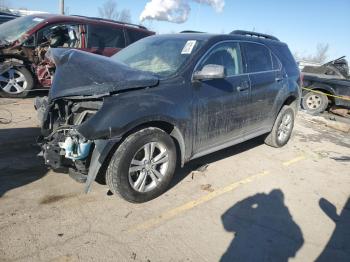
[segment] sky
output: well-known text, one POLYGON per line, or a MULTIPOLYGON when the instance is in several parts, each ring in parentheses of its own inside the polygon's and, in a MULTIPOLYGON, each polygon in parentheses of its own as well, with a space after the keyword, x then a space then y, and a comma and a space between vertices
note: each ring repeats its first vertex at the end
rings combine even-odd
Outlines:
MULTIPOLYGON (((329 44, 329 59, 335 58, 346 55, 350 61, 350 0, 253 0, 225 0, 225 6, 222 12, 218 13, 212 7, 199 4, 193 1, 189 1, 191 12, 188 19, 185 23, 178 24, 162 21, 147 21, 143 24, 158 33, 172 33, 184 30, 195 30, 213 33, 228 33, 234 30, 253 30, 257 32, 272 34, 288 44, 292 52, 303 56, 315 54, 317 44, 329 44)), ((58 0, 5 0, 11 8, 26 8, 30 10, 44 11, 52 13, 58 13, 58 0)), ((106 0, 65 0, 66 5, 69 9, 70 14, 93 16, 98 16, 98 7, 103 5, 106 0)), ((116 0, 119 9, 130 9, 133 23, 140 23, 139 18, 148 0, 116 0)))

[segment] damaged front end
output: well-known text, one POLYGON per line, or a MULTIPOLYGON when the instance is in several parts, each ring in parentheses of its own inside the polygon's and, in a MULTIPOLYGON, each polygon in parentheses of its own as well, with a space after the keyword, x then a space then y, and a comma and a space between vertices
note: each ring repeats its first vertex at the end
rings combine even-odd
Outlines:
POLYGON ((91 157, 92 150, 94 149, 94 142, 82 136, 77 129, 83 123, 94 115, 102 106, 103 100, 98 100, 84 101, 78 100, 62 99, 49 103, 48 98, 37 98, 35 102, 35 107, 37 110, 42 129, 42 136, 39 141, 42 148, 42 154, 46 164, 55 170, 66 170, 76 180, 80 182, 85 182, 88 173, 91 157))
POLYGON ((69 172, 70 176, 79 182, 86 182, 86 191, 89 191, 91 184, 95 179, 104 161, 115 144, 120 138, 111 133, 111 124, 105 119, 107 111, 115 116, 117 112, 106 110, 102 112, 107 99, 115 103, 121 92, 156 86, 160 80, 154 75, 131 68, 107 58, 80 51, 61 49, 51 49, 47 54, 47 58, 56 65, 56 70, 53 83, 48 97, 36 98, 35 105, 41 127, 42 135, 39 140, 46 165, 55 170, 64 170, 69 172), (99 128, 99 133, 93 130, 99 128))

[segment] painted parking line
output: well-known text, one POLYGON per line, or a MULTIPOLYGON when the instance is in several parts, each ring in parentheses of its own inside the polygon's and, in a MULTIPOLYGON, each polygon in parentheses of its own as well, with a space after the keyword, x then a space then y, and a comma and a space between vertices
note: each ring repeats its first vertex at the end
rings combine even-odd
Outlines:
MULTIPOLYGON (((195 200, 186 203, 173 209, 167 211, 156 217, 150 219, 140 224, 134 225, 126 230, 127 232, 132 233, 138 231, 142 231, 147 230, 175 217, 185 212, 194 208, 195 207, 205 203, 226 193, 234 190, 241 186, 252 182, 262 177, 264 177, 270 174, 269 170, 264 172, 256 174, 231 184, 222 188, 218 189, 195 200)), ((283 166, 290 166, 307 158, 303 155, 282 163, 283 166)))
POLYGON ((131 227, 127 232, 132 232, 142 230, 146 230, 164 221, 169 220, 188 210, 192 209, 197 206, 207 202, 230 191, 232 191, 242 185, 247 184, 259 178, 271 174, 267 171, 254 175, 239 181, 233 183, 227 186, 214 191, 201 197, 197 199, 175 208, 165 212, 157 217, 151 219, 143 223, 131 227))
POLYGON ((289 166, 296 163, 306 159, 306 156, 304 155, 300 155, 302 156, 299 156, 295 158, 288 161, 282 163, 284 167, 285 166, 287 167, 289 166))

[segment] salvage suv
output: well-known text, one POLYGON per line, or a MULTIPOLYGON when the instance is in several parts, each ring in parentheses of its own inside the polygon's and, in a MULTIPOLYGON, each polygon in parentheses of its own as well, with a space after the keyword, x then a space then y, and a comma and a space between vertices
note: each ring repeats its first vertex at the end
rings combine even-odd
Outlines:
POLYGON ((43 88, 50 88, 55 69, 54 65, 45 59, 45 54, 50 47, 56 48, 59 47, 77 49, 106 56, 112 56, 126 46, 140 39, 155 34, 142 26, 105 19, 79 16, 62 16, 47 14, 40 14, 21 17, 0 25, 0 97, 25 97, 34 87, 43 88))
POLYGON ((154 36, 143 39, 129 46, 110 58, 98 56, 74 50, 52 49, 48 55, 58 68, 48 98, 37 99, 35 104, 42 127, 41 147, 45 163, 54 169, 67 168, 71 176, 85 183, 87 193, 98 175, 104 177, 111 191, 131 202, 145 202, 158 196, 166 190, 173 176, 177 163, 181 166, 191 160, 264 134, 266 144, 275 147, 283 147, 290 138, 301 95, 300 86, 300 75, 297 65, 286 44, 271 36, 243 31, 236 31, 226 35, 215 35, 200 33, 188 33, 154 36))

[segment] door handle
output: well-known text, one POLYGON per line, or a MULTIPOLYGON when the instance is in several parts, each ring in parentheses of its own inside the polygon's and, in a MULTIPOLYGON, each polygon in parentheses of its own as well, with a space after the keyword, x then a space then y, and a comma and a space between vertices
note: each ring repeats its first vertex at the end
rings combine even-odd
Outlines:
POLYGON ((241 92, 249 89, 249 86, 238 86, 237 89, 238 92, 241 92))
POLYGON ((283 81, 283 77, 276 77, 275 80, 276 82, 280 82, 283 81))

